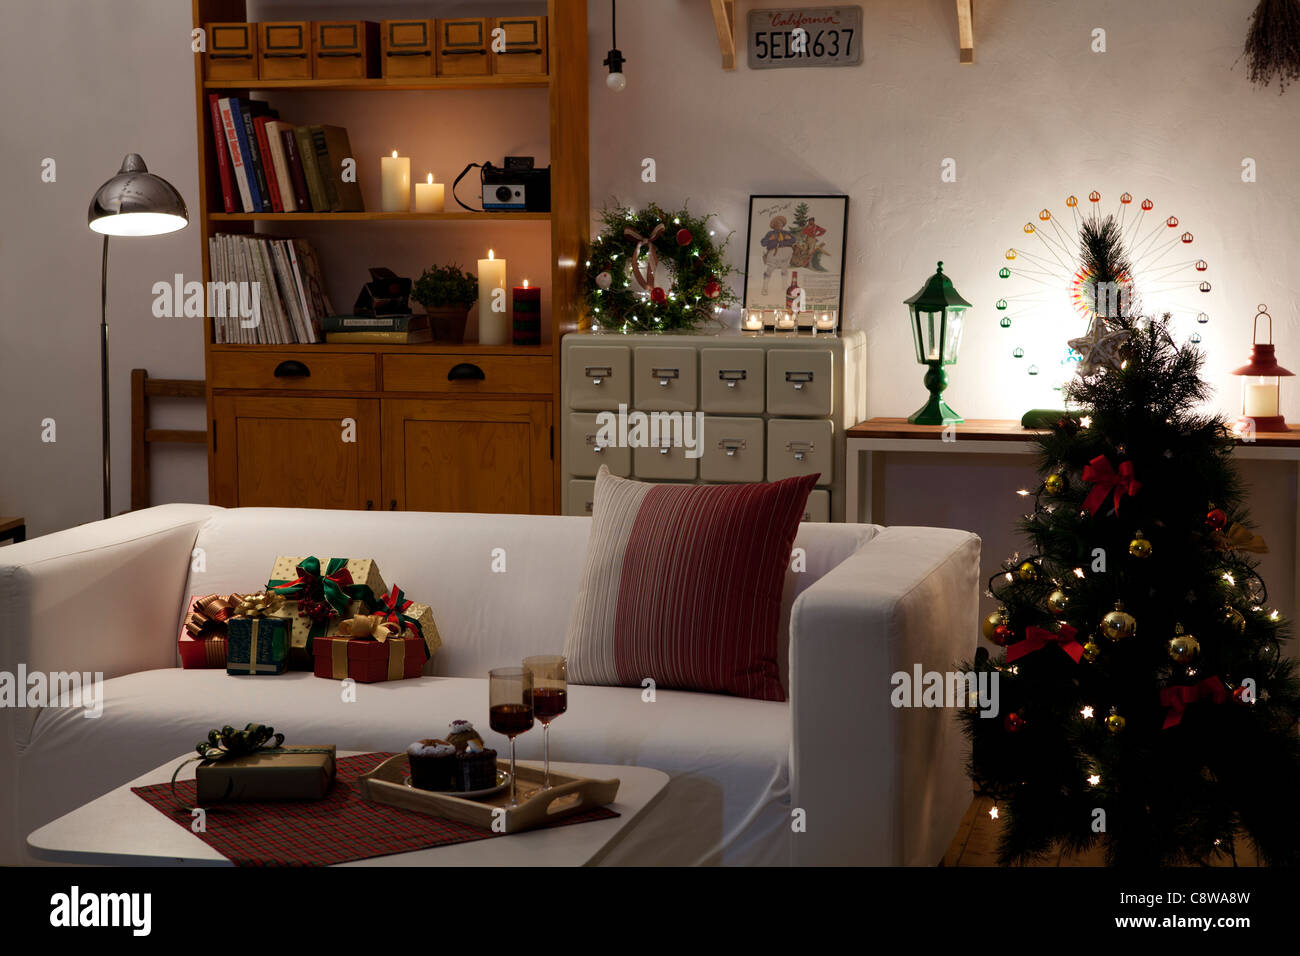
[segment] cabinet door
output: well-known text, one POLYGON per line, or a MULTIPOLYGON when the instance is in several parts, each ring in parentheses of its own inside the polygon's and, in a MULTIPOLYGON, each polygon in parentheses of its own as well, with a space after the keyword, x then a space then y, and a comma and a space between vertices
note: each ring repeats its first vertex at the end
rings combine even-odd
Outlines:
POLYGON ((337 398, 216 396, 215 400, 215 483, 211 497, 213 503, 225 506, 305 507, 360 510, 379 506, 380 484, 379 406, 376 400, 337 398))
POLYGON ((551 453, 550 403, 541 401, 475 401, 449 400, 384 400, 384 500, 403 510, 452 512, 552 514, 553 476, 551 453))

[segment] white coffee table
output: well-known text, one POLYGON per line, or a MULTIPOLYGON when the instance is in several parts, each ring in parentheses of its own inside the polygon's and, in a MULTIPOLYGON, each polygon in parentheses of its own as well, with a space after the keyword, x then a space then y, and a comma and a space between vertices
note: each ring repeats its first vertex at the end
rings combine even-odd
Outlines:
MULTIPOLYGON (((168 781, 184 754, 36 830, 26 838, 33 856, 47 861, 81 865, 168 866, 172 865, 231 866, 231 861, 130 791, 132 787, 168 781)), ((637 820, 661 797, 670 777, 660 770, 631 766, 552 762, 552 770, 589 777, 621 780, 616 802, 609 805, 618 817, 355 861, 344 866, 576 866, 597 864, 637 820)), ((194 779, 194 762, 181 771, 178 780, 194 779)), ((339 752, 338 757, 351 756, 357 752, 339 752)))

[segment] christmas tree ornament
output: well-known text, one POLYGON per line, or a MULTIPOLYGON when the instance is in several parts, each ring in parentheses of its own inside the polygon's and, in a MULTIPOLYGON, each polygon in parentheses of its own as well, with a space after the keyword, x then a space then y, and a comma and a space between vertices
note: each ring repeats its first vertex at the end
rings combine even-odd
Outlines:
POLYGON ((1244 634, 1246 629, 1246 620, 1243 614, 1233 606, 1225 606, 1223 613, 1223 618, 1224 622, 1235 634, 1240 635, 1244 634))
POLYGON ((1014 635, 1013 629, 1008 624, 1001 624, 996 627, 989 639, 991 642, 1000 647, 1004 647, 1010 642, 1014 635))
POLYGON ((1038 567, 1031 561, 1025 561, 1018 566, 1016 574, 1020 581, 1027 583, 1031 583, 1037 580, 1038 576, 1038 567))
POLYGON ((1078 364, 1078 374, 1086 376, 1104 367, 1120 369, 1125 361, 1121 349, 1127 341, 1130 334, 1127 330, 1110 331, 1104 320, 1099 316, 1095 316, 1088 333, 1083 337, 1068 340, 1067 344, 1082 356, 1078 364))
POLYGON ((1026 723, 1024 719, 1018 712, 1012 711, 1005 716, 1004 721, 1004 726, 1007 732, 1012 733, 1018 733, 1023 729, 1026 723))
POLYGON ((1262 537, 1239 523, 1233 523, 1225 532, 1213 532, 1215 547, 1222 551, 1238 551, 1254 553, 1268 553, 1268 545, 1262 537))
POLYGON ((676 232, 676 241, 679 246, 688 246, 693 240, 693 233, 688 229, 683 227, 676 232))
POLYGON ((1126 720, 1123 716, 1119 714, 1117 708, 1113 708, 1105 720, 1106 727, 1112 735, 1118 734, 1124 730, 1126 725, 1126 720))
POLYGON ((1099 658, 1101 651, 1100 646, 1090 637, 1087 642, 1083 645, 1083 659, 1090 663, 1094 662, 1099 658))
POLYGON ((1069 602, 1069 598, 1067 594, 1059 589, 1055 589, 1049 594, 1046 602, 1048 610, 1052 613, 1058 616, 1064 614, 1067 609, 1069 602))
POLYGON ((1205 518, 1205 525, 1213 531, 1221 531, 1227 526, 1227 517, 1225 512, 1218 508, 1211 508, 1205 518))
POLYGON ((1105 455, 1097 455, 1085 466, 1082 472, 1083 480, 1093 485, 1083 503, 1083 510, 1094 516, 1110 495, 1117 515, 1123 496, 1137 494, 1142 484, 1134 477, 1134 464, 1128 460, 1121 462, 1117 471, 1105 455))
POLYGON ((1137 623, 1135 618, 1123 609, 1123 603, 1118 601, 1114 604, 1114 609, 1103 617, 1100 627, 1102 634, 1111 641, 1119 641, 1134 636, 1137 629, 1137 623))
POLYGON ((992 612, 984 618, 981 626, 983 636, 987 639, 992 639, 994 633, 997 627, 1008 624, 1008 618, 1006 606, 1000 606, 998 609, 992 612))
POLYGON ((653 303, 657 305, 663 305, 667 300, 667 295, 665 291, 662 287, 656 286, 650 291, 650 298, 653 303))
POLYGON ((1141 531, 1137 531, 1128 546, 1129 554, 1133 557, 1141 559, 1145 559, 1151 556, 1153 549, 1151 542, 1146 538, 1141 531))
POLYGON ((1064 475, 1060 473, 1054 473, 1045 479, 1044 486, 1045 490, 1051 495, 1058 496, 1064 493, 1067 488, 1067 481, 1064 475))
POLYGON ((721 283, 715 278, 711 278, 704 288, 705 296, 710 299, 716 299, 721 294, 722 288, 721 283))
POLYGON ((1198 641, 1193 635, 1185 633, 1181 624, 1176 624, 1175 633, 1168 643, 1168 652, 1171 659, 1180 664, 1186 665, 1192 663, 1200 653, 1200 646, 1198 641))
POLYGON ((612 283, 612 276, 610 272, 606 271, 601 271, 595 278, 596 284, 600 290, 608 290, 612 283))

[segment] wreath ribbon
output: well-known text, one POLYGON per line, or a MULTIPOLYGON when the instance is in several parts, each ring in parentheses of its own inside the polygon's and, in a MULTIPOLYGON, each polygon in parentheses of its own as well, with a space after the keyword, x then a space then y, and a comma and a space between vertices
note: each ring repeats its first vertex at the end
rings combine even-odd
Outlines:
POLYGON ((658 265, 659 260, 657 248, 653 243, 663 235, 665 228, 665 224, 661 222, 653 228, 648 239, 630 226, 625 228, 624 233, 625 237, 635 239, 637 243, 632 257, 631 266, 633 276, 642 289, 649 291, 654 288, 654 278, 658 265), (647 263, 648 267, 645 276, 640 272, 640 254, 643 247, 648 247, 647 263))

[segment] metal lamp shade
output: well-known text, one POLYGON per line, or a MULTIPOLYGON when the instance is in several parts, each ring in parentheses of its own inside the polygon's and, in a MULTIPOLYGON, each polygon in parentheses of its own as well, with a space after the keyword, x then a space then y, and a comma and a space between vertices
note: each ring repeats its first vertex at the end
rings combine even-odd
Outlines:
POLYGON ((88 214, 88 227, 98 233, 113 236, 143 236, 164 234, 179 230, 188 224, 188 212, 183 198, 169 182, 149 172, 142 158, 135 153, 127 155, 118 173, 99 188, 92 199, 88 214))

